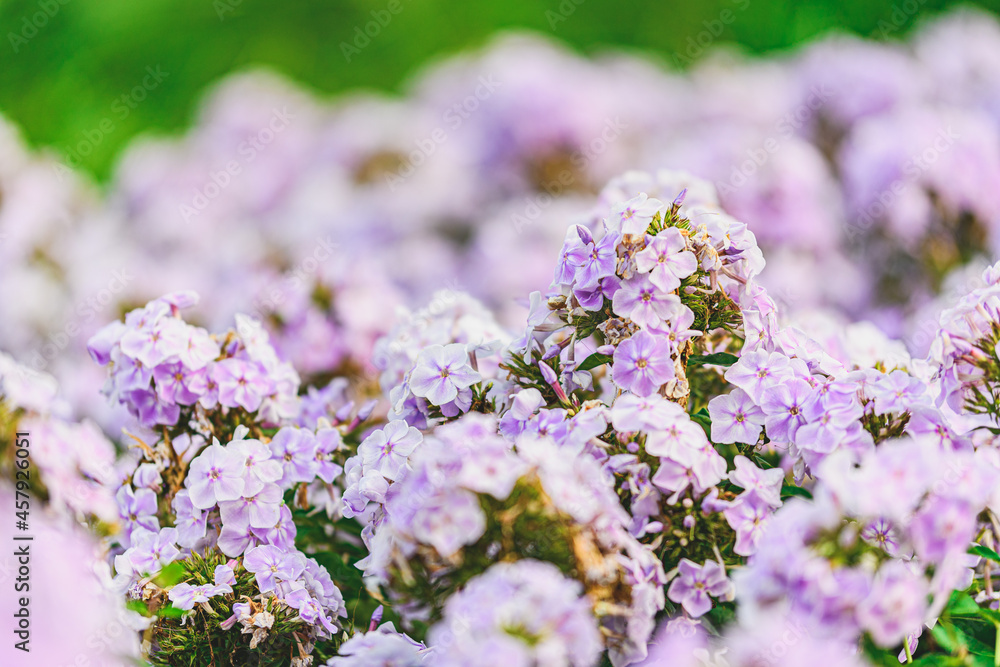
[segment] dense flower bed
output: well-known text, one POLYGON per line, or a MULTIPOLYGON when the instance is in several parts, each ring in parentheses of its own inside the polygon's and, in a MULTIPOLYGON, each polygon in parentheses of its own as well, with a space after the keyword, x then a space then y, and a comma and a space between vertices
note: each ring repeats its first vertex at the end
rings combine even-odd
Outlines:
POLYGON ((531 37, 506 37, 478 55, 453 59, 424 72, 404 99, 355 97, 323 104, 269 75, 242 75, 217 90, 188 136, 134 146, 103 197, 62 166, 22 150, 7 130, 0 145, 0 284, 4 288, 0 365, 0 469, 16 480, 15 433, 31 433, 30 477, 0 488, 4 507, 27 493, 38 538, 36 629, 70 599, 87 602, 64 640, 41 628, 33 646, 50 664, 257 665, 730 665, 993 665, 1000 626, 997 541, 1000 536, 1000 264, 991 264, 1000 240, 1000 120, 996 100, 1000 28, 985 17, 957 13, 925 28, 906 45, 829 38, 790 56, 761 62, 717 55, 681 77, 629 56, 587 61, 531 37))

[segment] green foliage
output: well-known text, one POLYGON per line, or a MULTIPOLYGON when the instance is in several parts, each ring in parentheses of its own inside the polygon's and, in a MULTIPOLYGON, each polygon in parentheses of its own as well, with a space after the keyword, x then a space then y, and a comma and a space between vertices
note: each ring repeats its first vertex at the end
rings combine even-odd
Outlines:
POLYGON ((576 370, 581 371, 588 371, 605 364, 610 364, 613 360, 612 356, 595 352, 584 360, 578 367, 576 370))
POLYGON ((1000 562, 1000 556, 994 550, 984 546, 976 544, 969 549, 969 553, 973 555, 977 555, 996 562, 1000 562))
POLYGON ((730 353, 722 352, 704 355, 691 355, 688 359, 688 368, 706 365, 731 366, 738 361, 739 357, 730 353))
MULTIPOLYGON (((392 588, 401 594, 402 600, 427 607, 429 624, 439 619, 443 603, 472 578, 482 573, 495 563, 530 558, 551 563, 559 568, 566 576, 583 579, 582 569, 574 545, 580 533, 571 520, 555 509, 543 491, 537 478, 531 476, 520 479, 509 496, 500 501, 485 493, 479 496, 487 522, 483 536, 473 544, 464 548, 458 558, 444 561, 429 547, 418 547, 418 557, 409 559, 404 570, 396 570, 392 588)), ((410 635, 422 638, 418 632, 410 635)))
MULTIPOLYGON (((84 168, 106 179, 116 156, 131 138, 143 131, 175 132, 189 125, 204 89, 230 71, 266 64, 326 94, 364 87, 398 91, 417 63, 480 45, 498 30, 523 28, 567 41, 572 47, 588 52, 610 48, 641 49, 676 67, 700 58, 704 33, 716 44, 736 43, 751 51, 779 50, 837 27, 880 38, 898 38, 922 18, 952 4, 954 0, 924 0, 919 13, 898 24, 890 22, 896 0, 823 0, 807 3, 731 0, 708 0, 704 2, 588 0, 563 17, 558 0, 521 0, 456 3, 444 0, 402 1, 403 9, 349 62, 341 44, 353 42, 356 32, 372 19, 371 11, 385 10, 388 0, 348 0, 341 2, 258 0, 252 2, 189 0, 150 0, 140 3, 118 0, 60 3, 57 11, 36 34, 15 50, 8 34, 20 34, 25 20, 40 11, 37 0, 11 0, 0 4, 0 25, 5 26, 0 69, 0 92, 5 112, 24 127, 32 143, 67 152, 108 118, 115 125, 89 155, 80 155, 84 168), (123 119, 112 111, 112 103, 141 82, 145 66, 159 66, 170 75, 123 119), (726 9, 735 17, 714 40, 706 30, 726 9)), ((974 3, 997 10, 998 0, 978 0, 974 3)))
MULTIPOLYGON (((1000 613, 990 609, 981 607, 975 602, 968 592, 953 591, 945 609, 930 632, 925 631, 914 654, 912 665, 942 667, 995 667, 995 651, 1000 613)), ((866 636, 862 643, 863 653, 869 662, 879 667, 895 667, 899 665, 897 657, 901 647, 880 648, 866 636)))
MULTIPOLYGON (((348 635, 367 629, 371 617, 377 607, 385 602, 366 588, 360 570, 354 565, 369 554, 361 538, 362 526, 353 518, 340 518, 332 522, 324 512, 295 509, 293 515, 297 529, 296 546, 326 568, 334 582, 344 595, 347 615, 342 621, 348 635)), ((399 617, 386 603, 384 621, 393 621, 399 626, 399 617)))
MULTIPOLYGON (((297 619, 297 611, 275 605, 274 598, 265 597, 263 604, 253 575, 239 566, 235 571, 236 581, 232 593, 211 599, 207 606, 197 605, 189 612, 174 608, 162 592, 145 603, 132 604, 143 615, 156 615, 158 619, 148 637, 159 647, 151 659, 155 666, 226 667, 288 667, 293 657, 300 655, 302 646, 310 642, 308 627, 297 619), (239 624, 225 631, 219 625, 232 614, 232 606, 235 602, 253 600, 274 614, 274 623, 263 640, 251 649, 251 635, 241 633, 239 624)), ((213 583, 215 566, 227 563, 228 558, 213 549, 205 558, 195 554, 164 569, 157 581, 184 581, 194 586, 213 583)), ((332 641, 322 649, 324 653, 333 653, 332 641)))

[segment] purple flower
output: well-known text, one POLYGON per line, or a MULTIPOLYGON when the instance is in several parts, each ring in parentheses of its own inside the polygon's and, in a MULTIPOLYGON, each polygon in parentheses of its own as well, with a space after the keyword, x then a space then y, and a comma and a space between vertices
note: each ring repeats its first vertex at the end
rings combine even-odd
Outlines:
POLYGON ((711 430, 712 440, 717 443, 740 443, 756 445, 765 421, 764 413, 742 389, 736 388, 731 393, 713 398, 709 403, 708 408, 711 420, 711 430))
POLYGON ((203 369, 211 362, 217 359, 220 353, 219 346, 204 329, 188 325, 185 332, 183 344, 178 356, 181 362, 187 368, 194 371, 203 369))
POLYGON ((652 328, 652 331, 668 339, 674 350, 680 350, 687 341, 693 337, 700 336, 702 332, 688 328, 694 323, 694 313, 688 307, 682 307, 676 315, 670 320, 661 325, 652 328))
POLYGON ((207 375, 205 371, 191 371, 179 363, 158 365, 153 371, 157 392, 161 400, 166 403, 175 403, 183 405, 193 405, 207 389, 207 375))
POLYGON ((544 399, 539 391, 534 388, 521 389, 513 396, 510 407, 500 420, 500 432, 509 439, 513 439, 523 431, 527 423, 539 408, 545 404, 544 399))
POLYGON ((411 528, 413 536, 419 541, 434 547, 443 558, 449 558, 459 551, 462 546, 473 543, 483 535, 486 527, 486 519, 476 494, 460 489, 441 489, 425 501, 413 518, 411 528))
POLYGON ((685 611, 693 617, 700 617, 712 609, 711 597, 722 598, 732 595, 733 587, 726 575, 724 568, 716 561, 706 561, 702 567, 685 558, 681 560, 678 567, 679 573, 670 585, 667 595, 673 601, 682 605, 685 611))
POLYGON ((690 486, 698 493, 702 493, 722 480, 725 473, 725 460, 709 446, 708 450, 687 447, 679 448, 670 458, 661 458, 660 466, 652 479, 653 484, 662 489, 679 494, 690 486))
POLYGON ((612 210, 612 214, 609 220, 609 225, 614 229, 620 229, 622 236, 642 237, 646 232, 656 213, 665 209, 664 203, 656 199, 650 199, 644 192, 626 201, 615 204, 612 210))
POLYGON ((586 310, 595 311, 602 308, 606 299, 613 299, 615 294, 621 289, 621 283, 620 279, 613 275, 600 278, 596 283, 585 286, 578 286, 574 288, 574 294, 582 307, 586 310))
POLYGON ((289 607, 296 609, 299 613, 299 618, 311 625, 321 625, 331 635, 338 630, 317 600, 310 595, 304 588, 294 590, 284 598, 289 607))
POLYGON ((186 324, 179 319, 171 317, 165 317, 152 326, 144 329, 132 329, 125 332, 122 336, 120 344, 123 352, 129 356, 138 360, 148 367, 154 367, 170 359, 177 357, 186 345, 186 324))
POLYGON ((780 492, 784 478, 784 471, 779 468, 764 470, 755 465, 751 460, 744 456, 739 455, 735 457, 735 469, 729 473, 729 478, 732 483, 744 489, 744 493, 739 496, 745 500, 748 495, 752 493, 760 500, 774 508, 781 506, 780 492))
POLYGON ((481 375, 471 367, 465 345, 457 343, 445 345, 430 345, 420 352, 409 378, 409 386, 414 395, 425 398, 433 404, 440 406, 455 400, 458 396, 458 391, 469 387, 482 379, 481 375))
POLYGON ((233 440, 228 446, 229 450, 244 458, 244 483, 243 496, 250 496, 255 495, 267 485, 278 482, 284 476, 281 462, 272 457, 271 447, 255 439, 233 440))
MULTIPOLYGON (((388 491, 389 483, 381 473, 376 469, 372 468, 365 471, 359 480, 357 486, 357 493, 363 500, 361 506, 363 510, 364 501, 369 501, 381 504, 385 504, 385 496, 388 491)), ((345 500, 348 496, 348 492, 345 490, 345 500)))
POLYGON ((675 294, 661 290, 654 285, 647 274, 637 274, 622 283, 621 287, 614 295, 612 305, 614 312, 621 317, 627 318, 644 328, 658 327, 679 314, 682 307, 679 297, 675 294))
POLYGON ((333 461, 333 454, 340 450, 343 445, 343 440, 339 430, 332 428, 324 428, 316 431, 316 449, 315 453, 316 467, 316 476, 329 485, 343 472, 342 467, 333 461))
POLYGON ((615 351, 613 358, 612 375, 614 382, 623 389, 641 396, 647 396, 656 392, 661 386, 674 377, 674 366, 669 342, 646 331, 641 331, 621 342, 615 351))
POLYGON ((262 541, 254 530, 248 526, 242 527, 231 524, 222 526, 217 542, 219 548, 225 555, 236 558, 250 547, 256 546, 262 541))
POLYGON ((224 525, 231 525, 240 530, 248 526, 253 528, 264 529, 273 527, 279 520, 282 497, 281 489, 275 484, 266 484, 252 496, 244 497, 231 501, 225 501, 219 503, 221 517, 224 525))
POLYGON ((424 646, 404 634, 396 633, 391 623, 387 623, 364 634, 356 634, 341 645, 338 652, 338 656, 333 658, 327 663, 329 667, 368 667, 373 664, 389 667, 422 667, 425 650, 424 646))
POLYGON ((572 283, 577 270, 584 262, 588 254, 588 248, 575 228, 571 228, 567 230, 565 241, 560 254, 560 260, 557 266, 554 279, 556 283, 568 285, 572 283))
POLYGON ((156 533, 160 528, 157 516, 157 506, 156 495, 152 490, 144 488, 133 490, 131 486, 126 484, 120 488, 116 495, 116 499, 120 517, 125 523, 123 530, 128 535, 134 530, 142 528, 156 533))
POLYGON ((117 346, 123 334, 126 330, 126 326, 120 321, 116 320, 104 326, 93 336, 87 341, 87 348, 88 352, 94 361, 104 367, 112 361, 112 351, 117 346))
POLYGON ((726 380, 742 389, 756 402, 760 404, 764 397, 765 390, 772 385, 791 375, 788 357, 776 352, 768 352, 764 350, 753 350, 743 353, 737 363, 730 367, 725 374, 726 380))
POLYGON ((274 391, 273 385, 260 363, 241 359, 230 358, 214 363, 211 367, 212 378, 218 384, 218 402, 224 406, 232 408, 241 407, 248 412, 255 412, 260 408, 262 401, 274 391))
POLYGON ((243 457, 237 452, 223 447, 216 441, 191 462, 185 485, 189 491, 191 503, 198 509, 209 509, 219 502, 235 500, 240 498, 246 485, 243 478, 245 466, 243 457))
POLYGON ((662 291, 669 292, 676 290, 681 285, 681 279, 688 277, 696 271, 698 264, 695 255, 686 249, 686 240, 678 228, 672 227, 662 231, 647 244, 646 248, 635 255, 636 268, 641 272, 648 273, 652 283, 662 291))
POLYGON ((599 664, 603 646, 602 638, 588 598, 579 582, 565 576, 551 563, 526 559, 513 562, 499 562, 472 579, 446 602, 442 621, 431 628, 428 634, 432 664, 442 667, 463 667, 471 665, 554 665, 579 667, 599 664))
POLYGON ((401 420, 393 420, 382 429, 373 432, 357 447, 365 470, 375 469, 385 478, 393 481, 398 480, 405 467, 407 458, 422 441, 421 432, 401 420))
POLYGON ((149 389, 153 376, 153 370, 141 362, 117 351, 112 354, 114 365, 112 378, 115 391, 123 395, 128 392, 145 390, 149 389))
POLYGON ((233 566, 237 561, 230 561, 229 563, 216 566, 214 573, 213 580, 216 586, 225 585, 236 585, 236 580, 233 566))
POLYGON ((869 543, 880 547, 889 555, 895 557, 900 555, 899 533, 891 522, 885 519, 877 519, 866 526, 861 533, 861 537, 869 543))
POLYGON ((176 528, 164 528, 157 533, 144 530, 137 531, 132 540, 133 545, 126 553, 133 568, 137 572, 152 574, 157 572, 166 565, 172 562, 180 555, 180 551, 175 545, 177 534, 176 528))
POLYGON ((172 505, 175 515, 175 526, 177 530, 177 542, 181 547, 192 548, 205 537, 207 529, 207 518, 204 513, 192 504, 188 490, 184 489, 177 493, 173 500, 172 505))
POLYGON ((686 451, 701 450, 706 452, 712 450, 711 444, 707 440, 704 430, 687 415, 682 409, 672 415, 668 421, 651 429, 647 436, 645 447, 646 452, 654 456, 676 458, 681 457, 686 451))
POLYGON ((902 370, 895 370, 887 374, 879 376, 870 386, 866 393, 874 400, 874 409, 877 414, 881 414, 907 411, 912 405, 926 390, 926 383, 902 370))
POLYGON ((162 483, 162 479, 159 469, 156 464, 150 463, 145 463, 138 466, 133 474, 132 479, 133 484, 137 487, 153 489, 158 489, 162 483))
POLYGON ((792 440, 798 427, 805 422, 804 409, 812 397, 813 389, 806 381, 798 379, 791 379, 771 387, 762 400, 761 406, 765 415, 765 424, 767 435, 772 441, 785 442, 792 440))
POLYGON ((153 428, 159 425, 174 425, 179 418, 181 408, 176 404, 162 401, 156 392, 147 390, 137 390, 125 393, 122 398, 129 410, 139 421, 142 425, 148 428, 153 428))
POLYGON ((295 581, 302 574, 304 567, 298 552, 285 552, 271 545, 263 545, 248 550, 243 559, 243 567, 254 575, 261 592, 268 592, 273 591, 279 581, 295 581))
POLYGON ((310 483, 316 476, 318 467, 316 457, 317 442, 314 434, 310 431, 292 426, 286 426, 277 432, 270 443, 272 457, 279 462, 282 468, 282 477, 278 482, 281 487, 287 489, 300 482, 310 483))
POLYGON ((928 499, 913 518, 910 530, 914 549, 919 557, 933 563, 944 563, 946 559, 958 557, 965 553, 974 538, 978 509, 973 507, 964 499, 943 497, 935 495, 928 499))
POLYGON ((899 644, 910 633, 919 632, 923 623, 930 591, 925 578, 912 570, 909 564, 898 560, 891 560, 881 567, 876 575, 871 591, 858 607, 858 619, 863 628, 868 631, 875 642, 884 647, 891 647, 899 644))
POLYGON ((192 610, 195 604, 207 604, 212 597, 233 593, 230 585, 221 585, 207 584, 196 586, 186 583, 180 583, 171 588, 168 594, 174 608, 182 610, 192 610))
POLYGON ((623 394, 615 402, 611 410, 612 421, 615 428, 620 431, 632 432, 637 431, 650 431, 665 428, 684 416, 684 410, 677 405, 655 394, 643 398, 633 394, 623 394))
POLYGON ((618 234, 609 231, 600 242, 595 243, 591 242, 585 246, 586 254, 575 275, 575 283, 581 287, 590 287, 595 285, 603 278, 615 275, 617 260, 616 246, 619 240, 618 234))
POLYGON ((743 556, 750 556, 756 551, 757 545, 772 515, 767 503, 753 495, 747 497, 739 498, 724 511, 724 515, 728 523, 737 532, 737 539, 733 550, 737 554, 743 556))
POLYGON ((265 530, 257 529, 251 529, 252 533, 264 543, 273 545, 283 550, 289 550, 294 549, 296 533, 296 528, 290 508, 285 504, 281 504, 278 522, 272 527, 265 530))

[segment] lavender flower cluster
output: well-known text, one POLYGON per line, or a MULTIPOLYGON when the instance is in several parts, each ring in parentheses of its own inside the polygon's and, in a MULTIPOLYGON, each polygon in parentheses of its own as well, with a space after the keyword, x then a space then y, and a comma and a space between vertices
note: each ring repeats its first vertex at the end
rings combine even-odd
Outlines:
MULTIPOLYGON (((131 641, 111 645, 117 660, 137 656, 151 664, 399 666, 489 664, 590 666, 655 664, 796 665, 818 653, 834 665, 884 664, 885 660, 957 660, 995 639, 1000 495, 1000 357, 999 267, 989 267, 977 287, 942 314, 928 354, 919 358, 871 326, 812 324, 819 340, 789 320, 760 281, 765 259, 753 232, 721 207, 711 184, 681 172, 628 172, 603 188, 596 213, 567 226, 548 289, 531 293, 523 326, 510 330, 467 293, 439 292, 423 310, 398 312, 396 322, 374 346, 377 378, 347 374, 305 384, 257 318, 237 313, 234 328, 215 333, 185 320, 199 300, 193 292, 170 292, 104 326, 87 343, 94 362, 106 370, 105 399, 127 411, 119 454, 101 435, 87 451, 67 445, 70 457, 37 449, 38 495, 61 521, 87 524, 96 538, 83 562, 93 563, 105 613, 119 619, 131 641), (68 500, 58 494, 72 484, 93 494, 68 500)), ((52 379, 6 361, 0 427, 46 429, 72 437, 95 427, 73 421, 52 379)))

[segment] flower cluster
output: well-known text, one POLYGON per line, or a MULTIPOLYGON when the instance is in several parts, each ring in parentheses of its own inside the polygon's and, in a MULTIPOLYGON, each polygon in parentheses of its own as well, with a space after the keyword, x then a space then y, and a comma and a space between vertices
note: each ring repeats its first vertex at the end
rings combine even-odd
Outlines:
POLYGON ((996 509, 997 458, 994 450, 954 452, 929 437, 889 441, 863 457, 856 468, 845 451, 829 458, 823 465, 822 478, 811 502, 790 502, 776 514, 753 559, 736 580, 741 592, 741 613, 751 618, 772 613, 772 608, 822 625, 808 630, 852 641, 866 632, 877 645, 891 647, 920 634, 922 624, 932 624, 948 603, 953 590, 965 590, 972 582, 979 557, 966 554, 970 546, 980 535, 979 514, 996 509))
POLYGON ((472 414, 436 429, 401 464, 395 480, 384 493, 384 504, 376 505, 364 534, 371 553, 361 564, 368 575, 387 583, 416 605, 434 607, 443 599, 438 591, 454 591, 483 568, 483 553, 491 560, 532 559, 547 561, 565 572, 573 572, 592 599, 593 607, 616 665, 642 656, 655 613, 663 604, 663 572, 658 563, 627 531, 627 519, 599 465, 591 457, 566 458, 562 449, 548 437, 523 433, 513 445, 500 435, 495 418, 472 414))
POLYGON ((237 317, 238 330, 215 337, 179 318, 180 307, 197 301, 194 294, 172 294, 154 301, 99 332, 87 346, 97 362, 109 366, 108 399, 125 403, 134 418, 136 435, 129 434, 131 449, 118 466, 118 529, 111 537, 117 588, 149 622, 155 646, 148 656, 156 664, 175 664, 179 655, 224 655, 228 665, 255 659, 271 665, 277 656, 293 652, 293 665, 310 665, 315 651, 330 656, 332 643, 347 612, 342 594, 325 567, 299 550, 294 510, 339 503, 339 493, 332 485, 342 472, 344 439, 372 413, 368 406, 352 418, 353 403, 341 406, 336 425, 325 414, 310 417, 317 427, 304 428, 295 423, 304 420, 298 397, 298 376, 288 363, 280 361, 259 324, 248 318, 237 317))
POLYGON ((111 489, 117 477, 115 448, 97 425, 88 419, 77 421, 71 418, 69 406, 60 394, 58 383, 51 375, 33 370, 18 363, 8 355, 0 352, 0 470, 22 492, 28 491, 46 499, 49 508, 60 514, 93 518, 109 523, 114 521, 116 513, 111 489), (19 448, 17 442, 23 438, 29 444, 19 448))
MULTIPOLYGON (((360 667, 371 664, 549 664, 576 667, 641 664, 795 665, 818 651, 830 664, 852 666, 924 658, 955 660, 995 640, 995 621, 1000 462, 997 452, 1000 314, 994 299, 997 267, 987 269, 981 286, 944 314, 927 358, 914 357, 870 325, 843 326, 823 315, 789 322, 760 280, 763 255, 747 226, 724 212, 709 184, 681 172, 629 172, 606 186, 591 217, 569 226, 549 290, 531 293, 525 326, 508 333, 479 301, 458 292, 441 292, 425 309, 408 313, 374 347, 382 397, 355 367, 304 386, 256 320, 238 315, 236 329, 215 336, 180 319, 180 309, 197 301, 193 293, 169 293, 100 330, 87 347, 108 373, 106 396, 129 410, 121 457, 101 484, 116 500, 104 542, 117 594, 130 605, 132 626, 144 632, 143 657, 155 665, 188 664, 360 667)), ((34 405, 56 405, 48 384, 20 383, 4 376, 5 409, 26 416, 34 405)))
POLYGON ((179 311, 195 305, 199 299, 192 293, 173 293, 157 299, 127 315, 124 322, 114 322, 97 333, 88 344, 88 349, 95 362, 111 367, 104 391, 111 401, 123 404, 142 426, 152 428, 161 425, 171 426, 180 422, 182 409, 187 417, 194 410, 210 410, 218 406, 226 410, 240 410, 266 424, 274 424, 296 415, 299 376, 289 363, 280 361, 258 322, 244 316, 237 319, 237 331, 214 337, 203 329, 184 322, 179 311))
POLYGON ((582 667, 596 663, 602 649, 601 636, 580 583, 565 577, 555 565, 527 559, 511 563, 499 563, 468 582, 463 590, 447 600, 443 620, 430 631, 429 640, 436 663, 445 667, 460 667, 471 664, 526 667, 543 664, 570 667, 582 667))
POLYGON ((496 353, 509 339, 509 335, 482 304, 463 292, 446 290, 436 293, 428 306, 415 313, 403 315, 390 332, 375 344, 374 363, 381 372, 380 383, 392 403, 391 416, 404 419, 412 425, 423 428, 441 418, 453 418, 471 409, 474 403, 479 407, 500 389, 494 385, 500 360, 496 353), (487 387, 482 385, 484 379, 488 379, 487 387))

